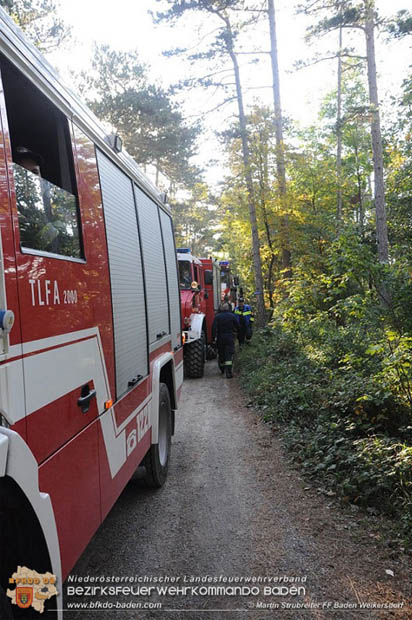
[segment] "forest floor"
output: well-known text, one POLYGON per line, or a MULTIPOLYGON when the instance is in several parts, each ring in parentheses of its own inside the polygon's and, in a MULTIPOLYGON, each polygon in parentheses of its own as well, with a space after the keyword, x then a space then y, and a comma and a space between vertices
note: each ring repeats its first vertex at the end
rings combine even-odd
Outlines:
MULTIPOLYGON (((276 430, 263 423, 253 408, 245 406, 247 401, 236 378, 229 380, 220 376, 215 361, 207 363, 203 380, 186 380, 177 417, 169 479, 160 491, 145 490, 137 478, 130 482, 70 575, 146 576, 150 581, 140 585, 157 585, 153 578, 161 576, 175 579, 169 586, 192 587, 241 586, 255 589, 255 594, 233 595, 229 589, 219 595, 200 590, 163 595, 153 590, 151 596, 95 597, 97 601, 161 603, 161 610, 113 610, 109 617, 124 618, 205 620, 232 619, 253 620, 277 617, 287 620, 334 618, 412 618, 410 558, 387 544, 385 534, 390 524, 350 506, 340 506, 325 490, 308 483, 290 463, 276 430), (236 583, 223 581, 232 577, 243 578, 236 583), (198 577, 213 581, 193 582, 198 577)), ((95 610, 72 611, 66 615, 72 620, 102 617, 95 610)), ((65 597, 65 607, 74 601, 88 605, 90 597, 65 597)))

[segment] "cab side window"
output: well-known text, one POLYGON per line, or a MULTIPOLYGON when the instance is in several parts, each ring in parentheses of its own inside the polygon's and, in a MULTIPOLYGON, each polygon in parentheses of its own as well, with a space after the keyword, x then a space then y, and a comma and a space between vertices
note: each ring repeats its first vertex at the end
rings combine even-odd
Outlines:
POLYGON ((0 65, 6 105, 13 160, 13 173, 15 185, 21 244, 23 250, 44 252, 67 257, 82 258, 82 253, 77 192, 74 169, 74 165, 68 121, 64 114, 27 78, 4 58, 0 56, 0 65))
POLYGON ((199 274, 198 267, 194 265, 194 277, 195 281, 199 284, 199 274))

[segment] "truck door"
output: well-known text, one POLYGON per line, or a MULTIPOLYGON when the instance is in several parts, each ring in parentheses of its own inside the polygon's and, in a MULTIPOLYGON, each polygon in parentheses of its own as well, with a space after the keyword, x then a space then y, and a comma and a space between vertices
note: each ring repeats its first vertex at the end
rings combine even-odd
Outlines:
POLYGON ((9 197, 9 187, 6 162, 7 154, 10 150, 7 130, 1 122, 5 112, 4 96, 0 78, 0 314, 1 318, 0 339, 0 425, 9 426, 26 439, 26 428, 23 377, 23 368, 20 321, 13 233, 12 213, 9 197), (7 315, 2 313, 8 310, 14 314, 14 324, 6 325, 7 315))

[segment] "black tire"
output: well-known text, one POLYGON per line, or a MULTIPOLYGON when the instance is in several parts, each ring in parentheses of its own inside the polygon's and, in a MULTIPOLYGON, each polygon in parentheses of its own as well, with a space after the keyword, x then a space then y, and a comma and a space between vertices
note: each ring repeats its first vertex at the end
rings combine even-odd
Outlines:
POLYGON ((184 363, 185 375, 189 378, 199 378, 203 377, 205 360, 205 337, 203 332, 201 338, 189 344, 185 345, 184 350, 184 363))
POLYGON ((152 444, 143 461, 146 472, 144 478, 146 485, 152 488, 160 488, 165 482, 167 477, 171 450, 172 423, 170 394, 166 384, 160 382, 159 393, 159 444, 152 444))

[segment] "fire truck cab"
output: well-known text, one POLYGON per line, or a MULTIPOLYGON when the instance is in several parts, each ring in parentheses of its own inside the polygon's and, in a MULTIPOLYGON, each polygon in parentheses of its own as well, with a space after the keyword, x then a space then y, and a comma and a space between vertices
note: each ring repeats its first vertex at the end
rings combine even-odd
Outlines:
MULTIPOLYGON (((45 601, 48 618, 62 618, 62 599, 62 583, 140 463, 145 465, 147 482, 153 486, 163 485, 168 469, 174 420, 183 379, 183 358, 178 275, 171 213, 161 195, 122 148, 117 136, 107 135, 95 118, 60 81, 59 77, 2 10, 0 10, 0 549, 0 618, 9 618, 23 611, 10 604, 9 580, 19 565, 40 573, 50 572, 57 577, 58 600, 45 601), (40 175, 30 171, 19 156, 23 153, 38 161, 40 175)), ((38 617, 36 610, 24 609, 25 617, 38 617)))
POLYGON ((219 265, 219 262, 211 257, 200 259, 202 263, 204 270, 206 305, 207 327, 207 342, 209 346, 208 349, 207 357, 215 357, 214 353, 210 355, 210 344, 212 341, 212 327, 214 316, 218 312, 221 301, 221 297, 220 293, 221 289, 221 273, 219 265))
POLYGON ((206 351, 207 335, 206 300, 204 268, 201 261, 191 254, 190 248, 178 248, 177 253, 181 306, 182 328, 184 343, 184 369, 186 377, 199 378, 203 376, 206 351))
POLYGON ((193 378, 199 378, 203 376, 205 360, 215 357, 214 351, 211 347, 212 339, 212 324, 220 303, 221 283, 219 262, 211 258, 197 258, 192 255, 190 248, 178 248, 177 253, 179 272, 179 279, 181 302, 182 327, 184 342, 184 362, 185 376, 193 378))

